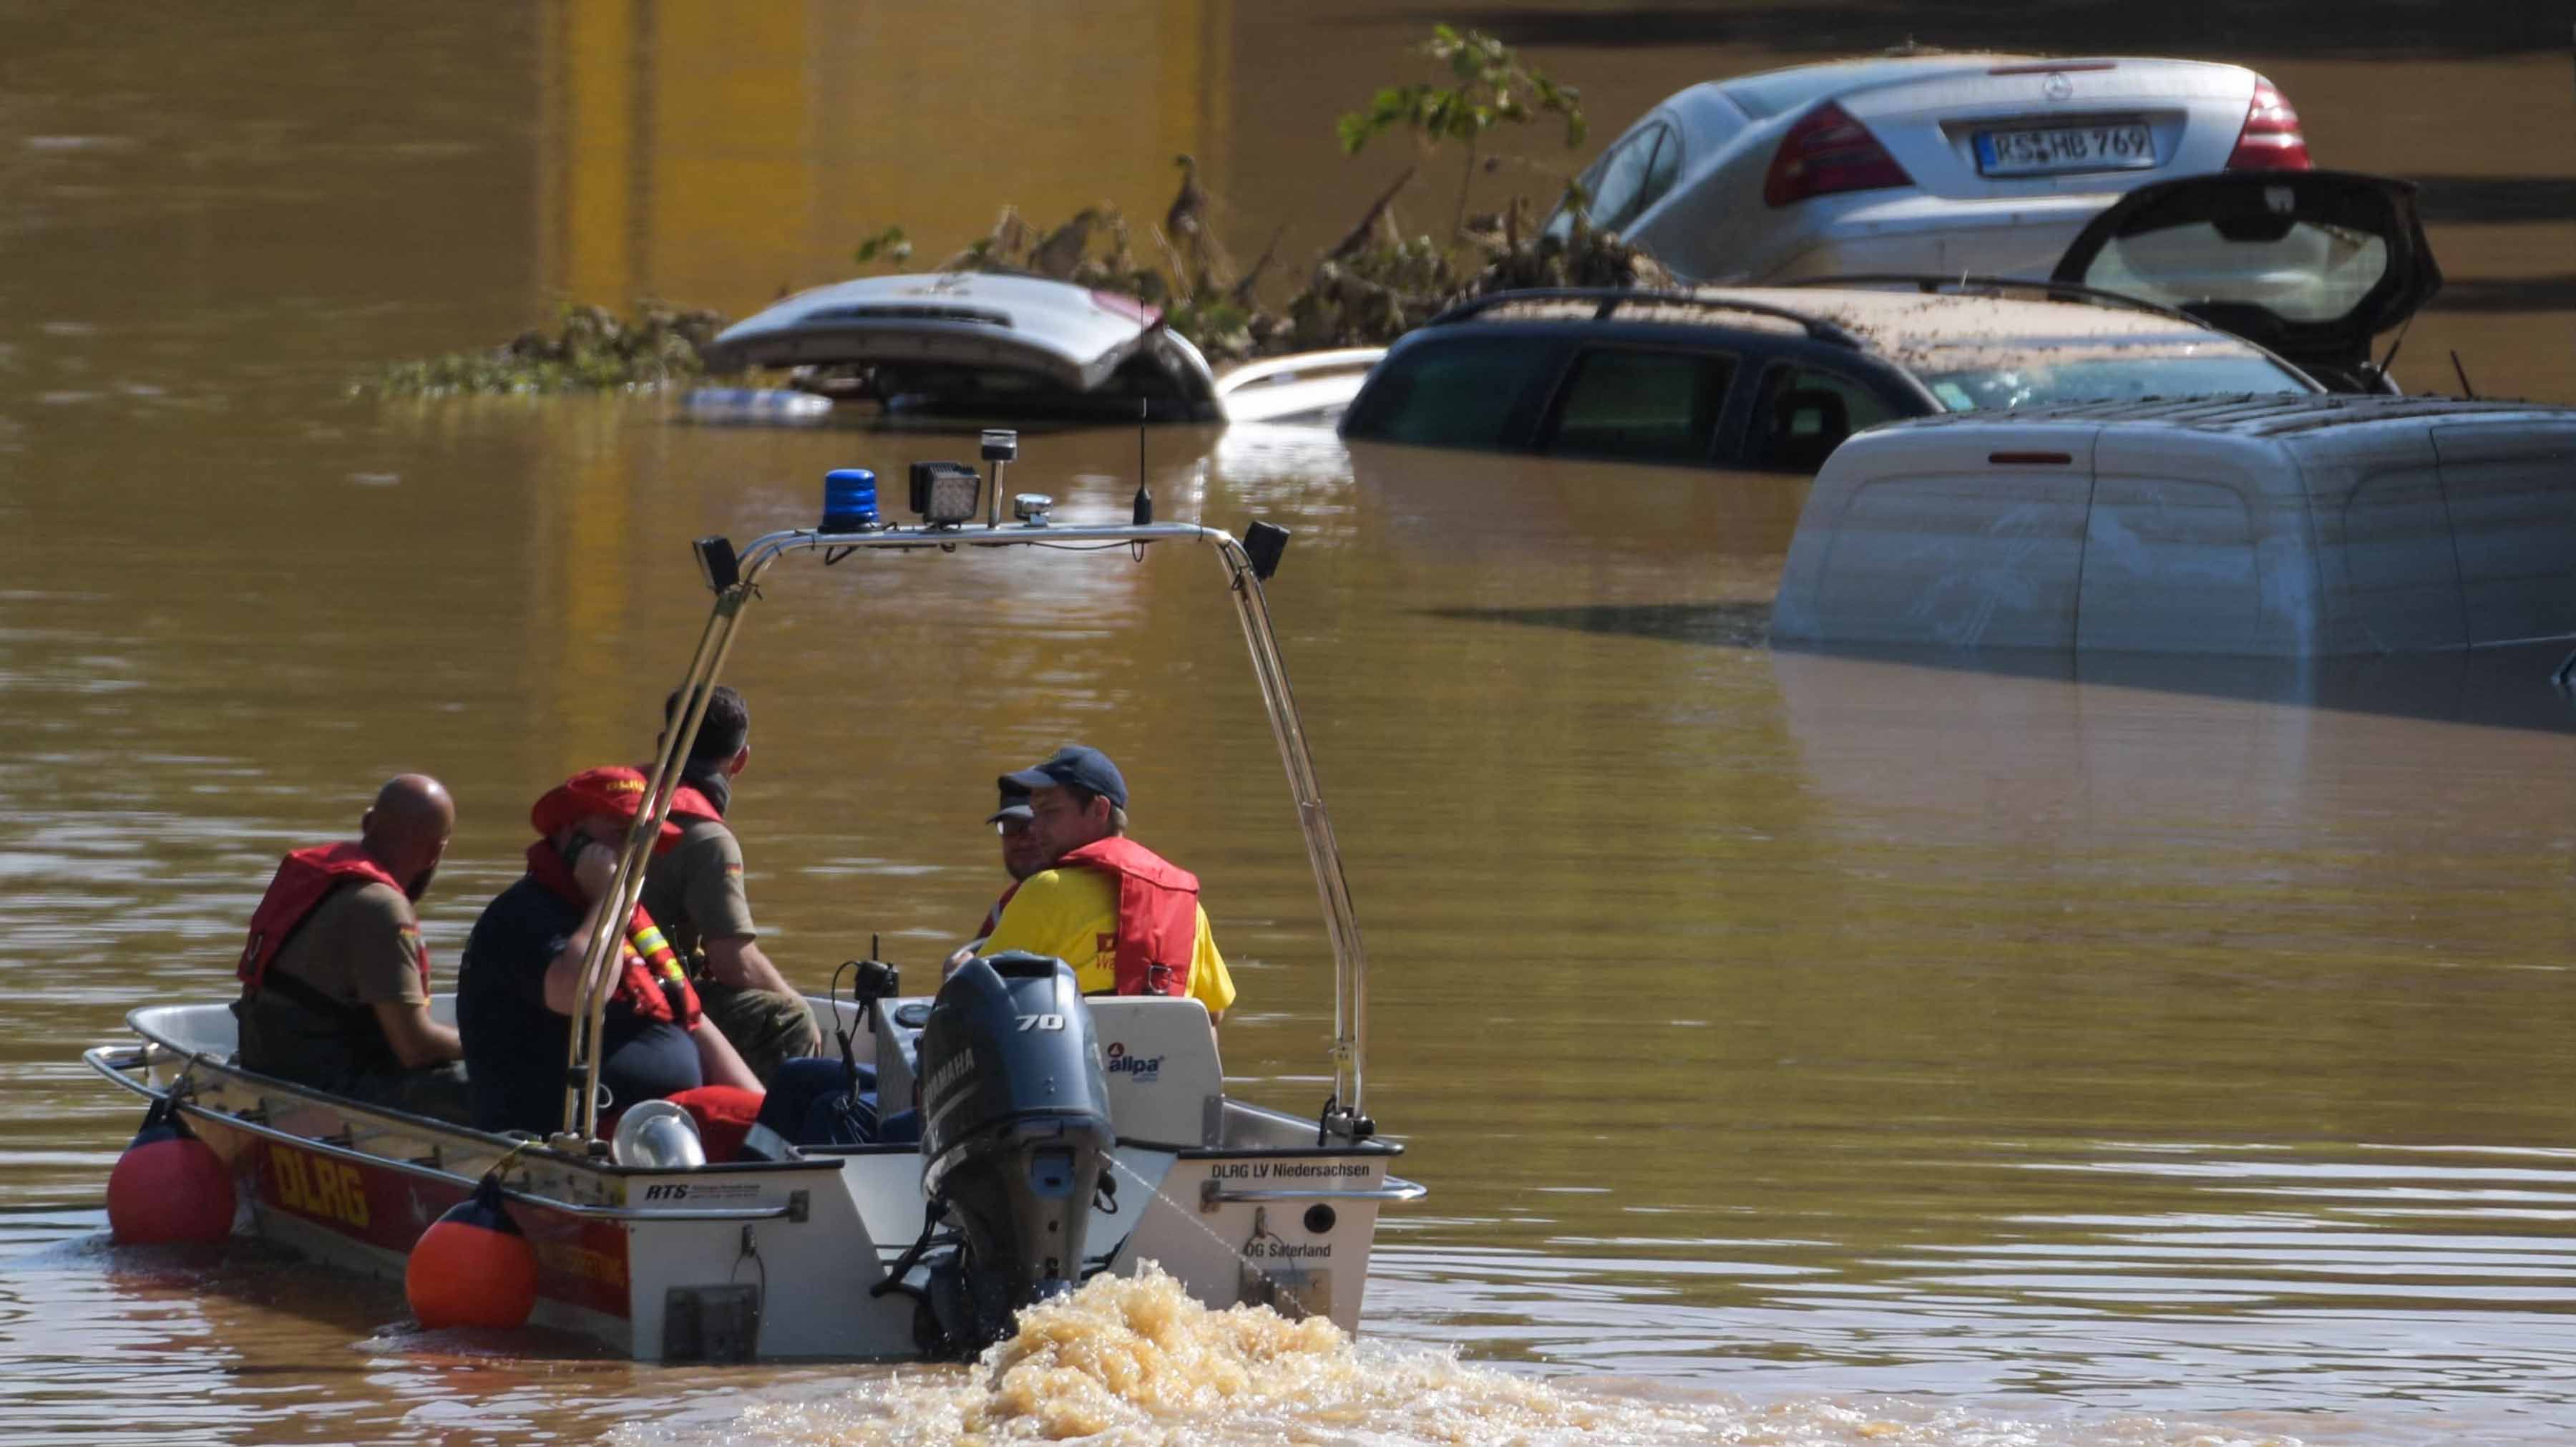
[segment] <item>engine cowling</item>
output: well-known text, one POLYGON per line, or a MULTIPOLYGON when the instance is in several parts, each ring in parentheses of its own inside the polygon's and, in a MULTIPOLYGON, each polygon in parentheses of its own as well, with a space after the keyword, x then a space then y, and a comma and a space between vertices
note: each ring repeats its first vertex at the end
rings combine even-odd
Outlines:
POLYGON ((953 973, 936 996, 919 1042, 924 1195, 953 1220, 962 1239, 954 1260, 933 1269, 930 1306, 952 1348, 971 1353, 1001 1336, 1018 1309, 1076 1286, 1082 1277, 1090 1211, 1115 1142, 1102 1059, 1091 1017, 1070 967, 1051 957, 1012 952, 970 962, 953 973))

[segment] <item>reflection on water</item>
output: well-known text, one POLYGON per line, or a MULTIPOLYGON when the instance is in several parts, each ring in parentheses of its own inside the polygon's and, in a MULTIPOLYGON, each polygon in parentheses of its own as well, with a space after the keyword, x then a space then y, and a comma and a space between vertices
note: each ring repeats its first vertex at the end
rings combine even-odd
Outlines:
MULTIPOLYGON (((1342 446, 1297 429, 1157 428, 1143 463, 1164 517, 1282 521, 1297 533, 1271 595, 1373 948, 1370 1105, 1434 1196, 1387 1218, 1363 1343, 1310 1353, 1347 1391, 1137 1424, 1131 1437, 1993 1443, 2558 1441, 2570 1423, 2569 1156, 2576 1139, 2568 703, 2526 652, 2310 666, 1771 652, 1760 645, 1801 481, 1342 446)), ((793 1367, 672 1371, 407 1331, 399 1297, 237 1246, 211 1263, 107 1249, 101 1181, 139 1113, 74 1062, 134 1002, 222 996, 246 911, 280 850, 342 833, 386 774, 424 767, 456 791, 460 833, 424 914, 443 976, 479 907, 515 873, 529 801, 573 766, 640 756, 703 613, 682 542, 808 524, 824 469, 970 454, 962 434, 691 427, 658 397, 366 404, 341 395, 354 366, 510 336, 591 267, 661 288, 722 273, 750 302, 847 254, 840 221, 892 195, 1042 195, 1009 154, 1030 123, 996 106, 902 115, 923 155, 879 151, 898 72, 956 101, 995 38, 921 20, 844 33, 824 6, 730 22, 711 8, 585 1, 554 7, 364 5, 286 27, 217 7, 21 5, 0 23, 0 637, 0 926, 10 1007, 0 1018, 0 1437, 273 1441, 588 1437, 640 1418, 687 1439, 901 1437, 911 1393, 970 1389, 964 1374, 793 1367)), ((787 564, 745 631, 730 676, 752 697, 756 758, 736 794, 765 949, 809 985, 875 937, 919 970, 973 926, 1001 882, 983 817, 994 773, 1081 736, 1121 759, 1142 836, 1200 873, 1245 1000, 1225 1029, 1229 1082, 1254 1099, 1311 1111, 1331 993, 1302 850, 1212 561, 1170 551, 787 564)), ((1349 57, 1412 35, 1415 19, 1205 6, 1007 37, 1038 95, 1197 65, 1187 106, 1120 110, 1140 149, 1097 185, 1150 210, 1180 134, 1227 158, 1242 250, 1288 219, 1326 245, 1387 176, 1319 144, 1363 77, 1349 57)), ((2420 61, 2260 58, 2336 164, 2460 173, 2463 136, 2517 135, 2533 174, 2576 173, 2562 56, 2420 61)), ((2419 321, 2398 373, 2448 386, 2450 348, 2496 389, 2576 396, 2563 314, 2458 312, 2419 321)), ((1538 55, 1586 88, 1600 132, 1682 84, 1783 57, 1713 45, 1596 49, 1538 55)), ((1011 480, 1076 518, 1126 515, 1139 469, 1133 430, 1032 432, 1011 480)), ((2566 220, 2482 215, 2435 236, 2453 275, 2506 282, 2565 270, 2566 220)), ((1090 111, 1048 99, 1033 130, 1072 145, 1090 111)), ((1532 34, 1590 29, 1560 6, 1532 34)))

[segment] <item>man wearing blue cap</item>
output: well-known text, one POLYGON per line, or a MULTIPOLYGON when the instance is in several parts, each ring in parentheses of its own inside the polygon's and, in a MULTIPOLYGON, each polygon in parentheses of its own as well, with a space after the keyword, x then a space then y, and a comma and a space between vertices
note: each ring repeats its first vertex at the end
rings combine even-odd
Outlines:
POLYGON ((1071 744, 1035 767, 1001 776, 1000 789, 1028 791, 1032 831, 1051 865, 1029 876, 1009 895, 982 953, 1022 950, 1058 957, 1072 967, 1085 993, 1152 994, 1199 999, 1215 1020, 1231 1005, 1236 992, 1199 902, 1198 880, 1127 837, 1127 785, 1111 761, 1097 749, 1071 744))

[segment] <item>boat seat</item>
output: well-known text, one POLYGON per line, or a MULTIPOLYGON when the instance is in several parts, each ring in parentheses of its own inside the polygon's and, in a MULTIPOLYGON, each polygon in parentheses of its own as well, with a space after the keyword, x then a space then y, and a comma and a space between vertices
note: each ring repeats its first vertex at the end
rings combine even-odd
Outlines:
POLYGON ((1192 1147, 1216 1144, 1221 1127, 1223 1080, 1215 1036, 1203 1003, 1187 998, 1127 996, 1088 999, 1103 1056, 1114 1127, 1122 1139, 1167 1146, 1192 1147))

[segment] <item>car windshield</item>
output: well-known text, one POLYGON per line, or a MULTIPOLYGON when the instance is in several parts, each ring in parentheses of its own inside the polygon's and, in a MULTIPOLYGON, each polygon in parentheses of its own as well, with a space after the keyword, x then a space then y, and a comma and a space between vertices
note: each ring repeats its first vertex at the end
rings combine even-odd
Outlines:
POLYGON ((2028 356, 2008 363, 1945 371, 1923 368, 1916 373, 1947 411, 1997 410, 2059 402, 2123 401, 2269 393, 2312 393, 2321 389, 2305 378, 2265 356, 2241 352, 2219 354, 2058 358, 2028 356))

